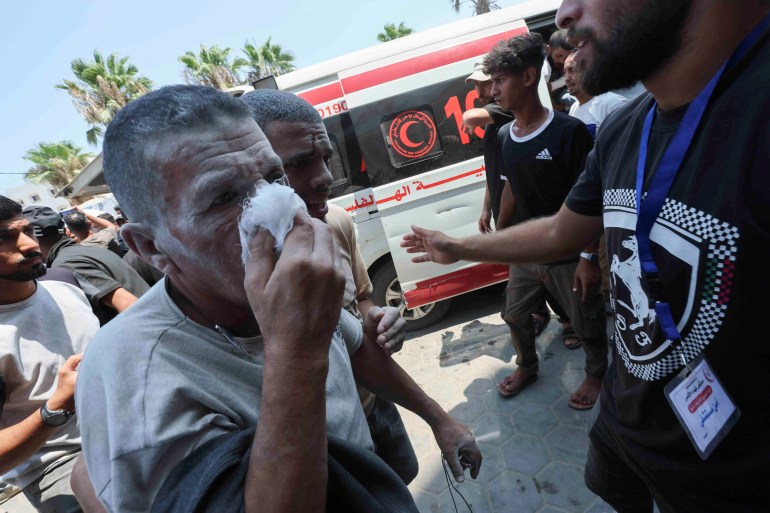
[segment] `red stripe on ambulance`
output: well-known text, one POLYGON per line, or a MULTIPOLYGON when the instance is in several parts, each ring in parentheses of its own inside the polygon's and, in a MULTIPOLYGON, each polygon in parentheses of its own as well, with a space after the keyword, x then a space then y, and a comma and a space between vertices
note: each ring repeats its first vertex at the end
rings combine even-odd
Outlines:
POLYGON ((307 90, 296 94, 302 98, 309 102, 310 104, 315 106, 323 103, 342 98, 343 94, 342 85, 338 82, 334 82, 314 89, 307 90))
POLYGON ((345 93, 351 93, 389 82, 401 78, 481 55, 490 50, 495 43, 502 39, 506 39, 528 32, 526 26, 440 50, 424 55, 412 58, 356 75, 342 79, 341 83, 335 82, 322 86, 304 91, 297 94, 314 106, 342 98, 345 93))
POLYGON ((509 266, 500 264, 479 264, 472 267, 432 278, 416 283, 416 288, 405 293, 404 297, 409 308, 414 308, 452 297, 467 292, 479 289, 506 280, 508 276, 509 266))
POLYGON ((405 77, 478 56, 488 52, 500 39, 506 39, 529 32, 525 26, 516 29, 461 44, 395 63, 353 76, 341 79, 345 93, 349 94, 405 77))

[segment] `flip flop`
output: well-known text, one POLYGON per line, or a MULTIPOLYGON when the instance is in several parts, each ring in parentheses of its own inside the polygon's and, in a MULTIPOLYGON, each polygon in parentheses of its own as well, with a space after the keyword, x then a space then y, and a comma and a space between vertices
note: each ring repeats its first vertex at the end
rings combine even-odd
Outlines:
POLYGON ((601 381, 596 378, 587 377, 577 390, 571 395, 568 402, 568 406, 577 410, 588 410, 593 407, 601 391, 601 381), (580 402, 574 399, 575 395, 580 393, 587 397, 591 398, 590 402, 580 402))
POLYGON ((562 337, 563 343, 567 349, 572 350, 580 348, 582 345, 582 341, 577 335, 575 331, 571 328, 563 328, 562 337), (571 343, 568 341, 573 341, 571 343))
POLYGON ((502 382, 498 384, 498 390, 501 396, 508 398, 512 397, 522 391, 527 386, 537 379, 537 374, 525 375, 525 373, 517 370, 511 375, 504 378, 502 382))
POLYGON ((551 319, 550 315, 539 317, 532 313, 532 322, 533 324, 535 337, 539 336, 546 328, 551 319))

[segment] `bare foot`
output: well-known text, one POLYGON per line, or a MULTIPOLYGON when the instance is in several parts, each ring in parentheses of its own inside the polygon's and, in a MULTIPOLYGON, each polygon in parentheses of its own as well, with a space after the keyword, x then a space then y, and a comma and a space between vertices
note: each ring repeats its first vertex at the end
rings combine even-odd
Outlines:
POLYGON ((570 396, 568 404, 572 408, 580 410, 587 410, 592 408, 596 401, 601 390, 602 379, 588 375, 586 378, 577 390, 570 396))
POLYGON ((508 398, 517 394, 527 386, 537 379, 537 373, 530 374, 523 370, 517 369, 514 373, 504 378, 502 382, 498 384, 498 392, 504 397, 508 398))
POLYGON ((582 341, 577 334, 572 328, 570 323, 562 323, 562 340, 566 348, 570 350, 580 348, 582 345, 582 341))

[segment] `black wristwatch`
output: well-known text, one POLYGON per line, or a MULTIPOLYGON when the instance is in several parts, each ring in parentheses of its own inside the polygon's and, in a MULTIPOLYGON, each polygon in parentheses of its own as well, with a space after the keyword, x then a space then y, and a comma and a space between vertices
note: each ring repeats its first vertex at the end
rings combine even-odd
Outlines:
POLYGON ((599 261, 599 256, 597 253, 593 253, 581 252, 579 256, 587 260, 592 263, 598 263, 599 261))
POLYGON ((44 424, 54 427, 63 425, 68 422, 73 413, 66 410, 49 410, 45 402, 40 409, 40 414, 44 424))

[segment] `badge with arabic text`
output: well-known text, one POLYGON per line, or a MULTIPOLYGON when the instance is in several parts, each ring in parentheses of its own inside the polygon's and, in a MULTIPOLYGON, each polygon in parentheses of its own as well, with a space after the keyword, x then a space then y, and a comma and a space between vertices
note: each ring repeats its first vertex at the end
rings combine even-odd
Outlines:
POLYGON ((740 418, 740 412, 718 379, 703 355, 696 359, 665 387, 665 394, 670 404, 700 457, 705 461, 740 418), (693 369, 688 374, 687 369, 693 369))

